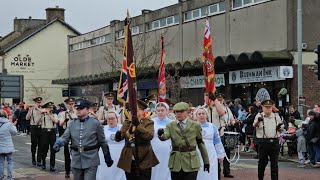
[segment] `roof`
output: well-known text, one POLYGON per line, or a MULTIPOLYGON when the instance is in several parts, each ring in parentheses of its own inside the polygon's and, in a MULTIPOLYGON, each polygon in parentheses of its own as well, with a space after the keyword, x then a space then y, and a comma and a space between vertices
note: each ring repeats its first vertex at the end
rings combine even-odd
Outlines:
POLYGON ((61 23, 69 29, 78 35, 82 34, 81 33, 75 29, 70 25, 64 21, 58 18, 55 19, 48 23, 43 26, 40 26, 27 31, 20 36, 14 40, 8 43, 2 47, 0 49, 0 54, 5 53, 9 51, 13 48, 20 44, 26 40, 30 38, 44 29, 48 27, 54 23, 56 22, 60 22, 61 23))
MULTIPOLYGON (((248 67, 248 65, 274 65, 275 62, 285 64, 292 63, 294 58, 290 52, 286 51, 256 51, 252 53, 245 52, 240 54, 231 54, 226 57, 224 56, 217 56, 215 59, 215 65, 217 69, 221 67, 226 68, 226 67, 231 68, 235 68, 243 66, 248 67)), ((115 72, 110 72, 98 74, 67 78, 61 79, 52 80, 52 84, 69 84, 90 83, 94 82, 110 80, 118 78, 120 75, 120 71, 115 72)), ((196 59, 192 61, 186 61, 182 63, 181 62, 171 63, 165 65, 165 69, 168 71, 174 71, 175 69, 187 71, 197 69, 202 71, 202 59, 196 59)), ((145 68, 141 69, 137 68, 137 71, 141 71, 141 74, 147 74, 158 73, 159 66, 151 66, 153 67, 145 68)))

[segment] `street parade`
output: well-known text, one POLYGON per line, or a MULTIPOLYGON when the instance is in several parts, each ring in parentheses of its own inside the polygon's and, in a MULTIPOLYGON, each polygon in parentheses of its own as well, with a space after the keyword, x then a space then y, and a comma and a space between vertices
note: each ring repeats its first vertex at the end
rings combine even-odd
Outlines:
MULTIPOLYGON (((67 9, 58 6, 46 8, 46 19, 35 19, 30 16, 26 19, 14 18, 13 31, 1 37, 1 33, 6 33, 0 21, 0 58, 2 70, 0 77, 0 180, 31 180, 52 179, 99 180, 218 180, 228 179, 249 180, 298 180, 302 179, 315 180, 320 178, 320 79, 320 39, 309 29, 320 27, 320 22, 315 18, 319 13, 320 1, 244 0, 166 0, 154 2, 144 0, 116 2, 99 2, 101 7, 107 8, 113 16, 108 25, 102 28, 90 27, 86 33, 81 33, 67 22, 65 17, 72 19, 77 12, 85 22, 84 12, 71 11, 76 7, 91 6, 85 2, 55 0, 57 4, 63 4, 67 9)), ((0 16, 10 20, 12 13, 1 7, 0 16)), ((39 11, 48 5, 35 6, 36 0, 30 0, 30 5, 39 11)), ((1 3, 12 7, 15 0, 1 3)), ((102 14, 95 5, 98 16, 102 14)))

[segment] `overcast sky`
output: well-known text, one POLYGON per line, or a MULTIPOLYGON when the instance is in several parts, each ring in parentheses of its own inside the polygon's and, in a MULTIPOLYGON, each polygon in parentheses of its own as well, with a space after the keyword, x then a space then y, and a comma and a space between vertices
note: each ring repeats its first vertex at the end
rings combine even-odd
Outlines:
POLYGON ((65 14, 66 22, 82 33, 90 31, 109 25, 110 21, 116 19, 123 20, 126 15, 126 9, 128 9, 131 16, 141 15, 141 9, 148 9, 155 10, 169 5, 176 4, 179 0, 0 0, 0 36, 4 36, 13 30, 13 20, 15 17, 20 18, 27 18, 31 16, 36 19, 45 19, 46 16, 45 12, 45 8, 59 6, 66 9, 65 14))

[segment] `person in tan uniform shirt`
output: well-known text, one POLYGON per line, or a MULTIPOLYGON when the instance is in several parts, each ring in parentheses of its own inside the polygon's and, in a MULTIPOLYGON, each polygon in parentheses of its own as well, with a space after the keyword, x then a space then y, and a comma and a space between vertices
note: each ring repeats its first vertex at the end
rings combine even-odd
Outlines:
MULTIPOLYGON (((75 107, 74 109, 75 102, 75 98, 67 98, 64 102, 66 103, 67 109, 66 111, 60 112, 58 116, 59 120, 59 136, 61 137, 64 133, 66 129, 69 125, 72 120, 76 118, 77 118, 76 111, 75 107)), ((65 168, 66 172, 65 177, 68 178, 70 177, 71 165, 70 167, 71 162, 70 155, 69 144, 66 144, 64 147, 65 166, 65 168)))
POLYGON ((44 110, 42 113, 41 122, 42 126, 41 133, 40 141, 41 147, 40 145, 42 160, 42 169, 46 169, 46 159, 48 151, 50 145, 50 171, 55 171, 55 153, 53 149, 53 146, 56 140, 56 125, 59 121, 57 115, 53 113, 54 102, 49 102, 44 105, 43 106, 44 110))
POLYGON ((264 172, 266 167, 268 163, 268 158, 270 158, 271 174, 271 180, 278 180, 278 163, 279 153, 280 147, 278 137, 279 123, 281 126, 282 122, 280 116, 272 112, 272 108, 275 103, 271 100, 265 100, 261 102, 263 112, 256 115, 253 125, 256 129, 256 136, 258 140, 259 146, 259 151, 258 172, 258 176, 259 180, 263 180, 264 176, 264 172))
POLYGON ((107 117, 108 111, 114 111, 118 112, 119 108, 119 107, 113 104, 114 98, 114 93, 110 92, 108 92, 104 94, 105 99, 105 103, 107 103, 103 106, 101 106, 97 112, 97 119, 104 125, 108 124, 107 123, 107 117))
POLYGON ((32 105, 29 105, 29 109, 25 119, 30 121, 31 142, 32 164, 35 165, 41 166, 41 154, 40 147, 41 127, 41 122, 40 120, 42 115, 41 114, 43 110, 41 107, 42 99, 42 97, 37 97, 32 100, 36 103, 32 105), (37 157, 35 157, 36 152, 37 150, 37 157), (37 149, 38 147, 38 151, 37 149))

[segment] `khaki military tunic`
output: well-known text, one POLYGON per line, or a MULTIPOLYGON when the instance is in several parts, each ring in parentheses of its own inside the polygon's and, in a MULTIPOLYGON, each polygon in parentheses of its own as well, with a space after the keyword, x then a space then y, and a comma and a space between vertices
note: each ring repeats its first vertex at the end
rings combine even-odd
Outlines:
MULTIPOLYGON (((46 114, 42 116, 41 119, 42 129, 51 129, 56 127, 56 123, 49 117, 50 116, 46 114)), ((57 115, 55 114, 52 115, 57 119, 58 119, 57 115)))
POLYGON ((64 128, 62 129, 66 129, 69 125, 71 120, 75 119, 76 117, 77 119, 77 116, 75 112, 73 111, 68 110, 66 111, 60 112, 58 116, 59 121, 61 122, 65 122, 65 120, 68 119, 70 120, 66 123, 64 123, 62 127, 64 128))
POLYGON ((277 130, 277 125, 280 123, 282 123, 282 121, 279 115, 274 113, 270 113, 272 114, 268 117, 263 113, 260 113, 256 115, 254 122, 254 124, 258 122, 258 118, 262 116, 264 120, 260 122, 256 128, 256 137, 259 138, 277 138, 278 133, 277 130))
POLYGON ((41 125, 41 119, 42 115, 40 111, 35 109, 31 109, 31 114, 30 118, 27 117, 28 120, 30 120, 30 124, 31 126, 36 125, 36 126, 41 125))
POLYGON ((219 131, 221 136, 224 134, 224 129, 225 125, 226 125, 224 116, 219 116, 219 115, 215 106, 211 107, 209 107, 206 105, 202 106, 205 108, 206 108, 209 114, 208 113, 209 118, 208 116, 208 122, 212 123, 213 124, 217 127, 219 131))
POLYGON ((105 120, 107 119, 107 115, 109 111, 114 111, 118 112, 119 108, 118 106, 111 104, 113 105, 107 106, 109 107, 104 106, 100 107, 96 114, 97 114, 99 120, 105 120))

